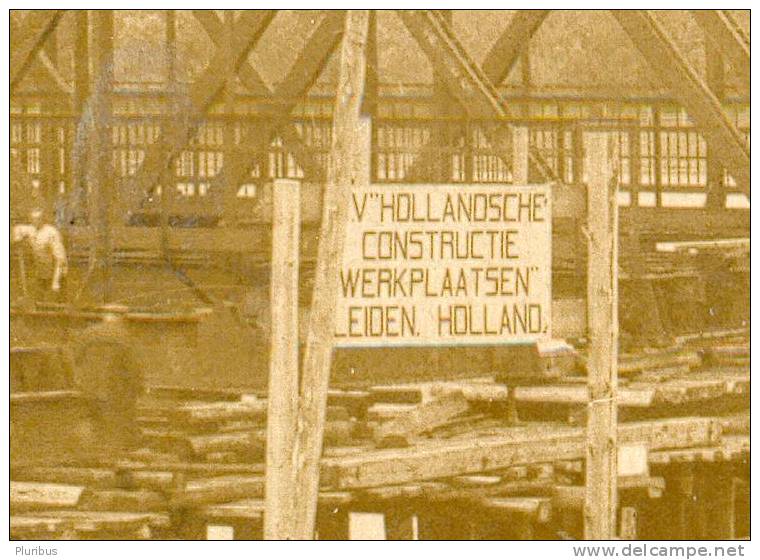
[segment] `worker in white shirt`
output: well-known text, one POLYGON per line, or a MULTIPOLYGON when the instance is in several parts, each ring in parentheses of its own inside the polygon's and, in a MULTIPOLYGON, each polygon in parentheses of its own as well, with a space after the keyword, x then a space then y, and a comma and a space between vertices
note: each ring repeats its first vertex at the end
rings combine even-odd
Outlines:
POLYGON ((31 260, 25 267, 31 281, 29 283, 35 297, 44 301, 57 301, 61 299, 65 289, 65 280, 68 266, 66 252, 60 231, 46 220, 44 213, 41 209, 35 209, 30 212, 30 223, 13 226, 12 235, 13 242, 24 242, 28 243, 31 260))

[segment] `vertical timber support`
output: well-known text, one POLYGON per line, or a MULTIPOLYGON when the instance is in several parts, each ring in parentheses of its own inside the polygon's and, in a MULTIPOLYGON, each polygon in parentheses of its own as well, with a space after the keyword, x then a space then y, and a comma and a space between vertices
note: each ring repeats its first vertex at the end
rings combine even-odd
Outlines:
MULTIPOLYGON (((527 185, 529 182, 529 130, 527 126, 512 126, 512 184, 517 185, 527 185)), ((517 424, 519 420, 516 396, 516 387, 510 383, 508 390, 507 409, 506 413, 508 423, 513 425, 517 424)), ((496 360, 492 357, 491 365, 494 369, 497 365, 496 360)))
POLYGON ((512 164, 512 182, 516 185, 526 185, 529 181, 529 130, 527 126, 514 126, 512 130, 513 153, 512 164))
POLYGON ((106 303, 111 299, 112 282, 111 259, 111 216, 113 196, 112 147, 111 131, 112 125, 113 55, 113 10, 96 10, 91 13, 93 26, 94 60, 93 68, 94 94, 92 98, 91 109, 94 129, 88 159, 88 191, 94 198, 95 204, 91 206, 93 213, 90 217, 90 225, 94 228, 96 277, 96 299, 106 303))
MULTIPOLYGON (((165 30, 166 83, 167 100, 165 105, 168 109, 162 127, 162 135, 164 128, 168 126, 171 119, 177 118, 178 112, 176 78, 176 10, 165 10, 164 14, 165 30)), ((171 211, 174 191, 174 168, 172 164, 165 172, 161 181, 160 206, 160 240, 161 254, 164 259, 169 259, 170 243, 169 215, 171 211)))
POLYGON ((80 206, 87 198, 84 179, 86 171, 86 159, 87 152, 83 138, 84 134, 83 117, 87 101, 90 93, 89 50, 89 10, 75 10, 74 76, 73 113, 78 120, 72 134, 73 138, 71 156, 71 177, 68 189, 68 209, 66 218, 63 222, 68 226, 75 217, 81 214, 82 208, 80 206))
POLYGON ((271 323, 271 344, 268 392, 264 535, 266 540, 284 540, 290 537, 293 518, 295 473, 293 467, 293 449, 298 399, 299 351, 298 306, 300 211, 300 185, 298 181, 278 179, 273 184, 272 223, 271 323))
POLYGON ((361 110, 366 69, 366 51, 369 17, 369 10, 352 10, 347 13, 339 63, 339 75, 333 119, 333 133, 326 185, 324 190, 321 225, 310 316, 303 366, 295 449, 296 487, 296 503, 294 521, 294 537, 298 539, 313 539, 319 483, 319 464, 323 441, 327 394, 332 357, 334 328, 334 312, 337 295, 339 267, 342 259, 350 188, 359 186, 367 180, 370 155, 357 136, 363 133, 361 110))
POLYGON ((584 515, 584 538, 592 540, 608 540, 614 538, 617 501, 617 349, 618 340, 617 307, 618 302, 617 269, 618 218, 616 184, 612 166, 614 149, 610 134, 595 131, 584 134, 588 178, 587 215, 588 255, 587 305, 589 350, 588 355, 588 385, 589 393, 586 465, 586 493, 584 515))

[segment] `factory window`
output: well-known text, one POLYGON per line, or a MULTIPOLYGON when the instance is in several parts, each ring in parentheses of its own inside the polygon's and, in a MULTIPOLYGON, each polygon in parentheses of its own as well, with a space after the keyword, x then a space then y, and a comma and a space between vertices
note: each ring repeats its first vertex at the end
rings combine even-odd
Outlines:
MULTIPOLYGON (((472 158, 473 178, 473 182, 492 183, 498 183, 509 182, 512 180, 511 171, 507 166, 499 151, 495 149, 492 142, 486 134, 482 127, 476 126, 472 128, 472 144, 473 154, 472 158)), ((494 135, 499 133, 495 127, 491 127, 490 132, 492 139, 494 135)))
POLYGON ((656 155, 655 132, 651 130, 642 130, 639 134, 639 155, 640 161, 639 180, 641 185, 646 186, 651 186, 656 184, 656 155))
POLYGON ((430 126, 421 123, 417 124, 395 123, 375 123, 374 130, 374 155, 375 179, 384 182, 402 182, 407 179, 416 161, 420 159, 427 150, 432 135, 430 126))
POLYGON ((704 187, 707 183, 707 149, 705 141, 700 134, 693 129, 693 124, 683 109, 662 108, 659 117, 660 167, 660 182, 663 187, 704 187))
POLYGON ((24 124, 16 122, 11 124, 10 139, 12 148, 15 152, 16 157, 20 156, 25 158, 25 163, 26 172, 32 175, 36 175, 40 173, 41 169, 41 152, 40 148, 42 131, 42 127, 40 122, 30 121, 24 124))
POLYGON ((147 145, 154 143, 160 133, 158 125, 151 125, 141 122, 116 123, 112 128, 112 141, 114 145, 113 158, 114 166, 118 176, 126 177, 135 175, 142 165, 145 158, 146 149, 147 145))
POLYGON ((193 153, 186 150, 181 152, 179 157, 176 160, 176 172, 177 176, 182 177, 190 177, 194 175, 194 168, 193 153))
POLYGON ((373 137, 373 180, 390 183, 415 181, 438 182, 506 182, 511 180, 510 170, 500 150, 498 139, 499 128, 488 123, 445 120, 408 121, 400 120, 392 122, 374 122, 373 137))
POLYGON ((618 139, 618 150, 619 172, 619 181, 621 186, 629 186, 631 183, 631 161, 630 138, 630 133, 627 131, 619 131, 617 135, 618 139))
POLYGON ((30 174, 40 174, 40 148, 31 148, 27 150, 27 172, 30 174))
POLYGON ((296 161, 292 153, 288 152, 281 137, 276 137, 270 144, 268 159, 268 174, 270 178, 304 178, 304 171, 296 161))

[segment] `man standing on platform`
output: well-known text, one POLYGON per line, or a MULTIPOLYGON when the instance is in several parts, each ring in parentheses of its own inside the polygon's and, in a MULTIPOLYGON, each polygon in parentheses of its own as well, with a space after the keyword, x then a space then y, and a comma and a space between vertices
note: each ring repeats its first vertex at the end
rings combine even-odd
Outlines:
POLYGON ((24 276, 22 280, 29 288, 36 299, 46 301, 61 301, 65 292, 65 281, 68 268, 66 251, 60 231, 46 220, 43 210, 36 208, 30 212, 30 223, 13 226, 12 235, 13 243, 28 242, 31 262, 27 262, 25 251, 20 252, 20 273, 24 276))

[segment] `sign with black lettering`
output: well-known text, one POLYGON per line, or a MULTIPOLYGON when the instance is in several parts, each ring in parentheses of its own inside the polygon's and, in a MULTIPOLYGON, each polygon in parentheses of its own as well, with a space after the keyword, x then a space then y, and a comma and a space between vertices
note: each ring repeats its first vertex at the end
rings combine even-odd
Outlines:
POLYGON ((343 346, 475 344, 495 344, 535 341, 551 337, 551 199, 549 185, 381 185, 353 191, 350 196, 346 243, 339 281, 339 293, 335 329, 336 345, 343 346))

